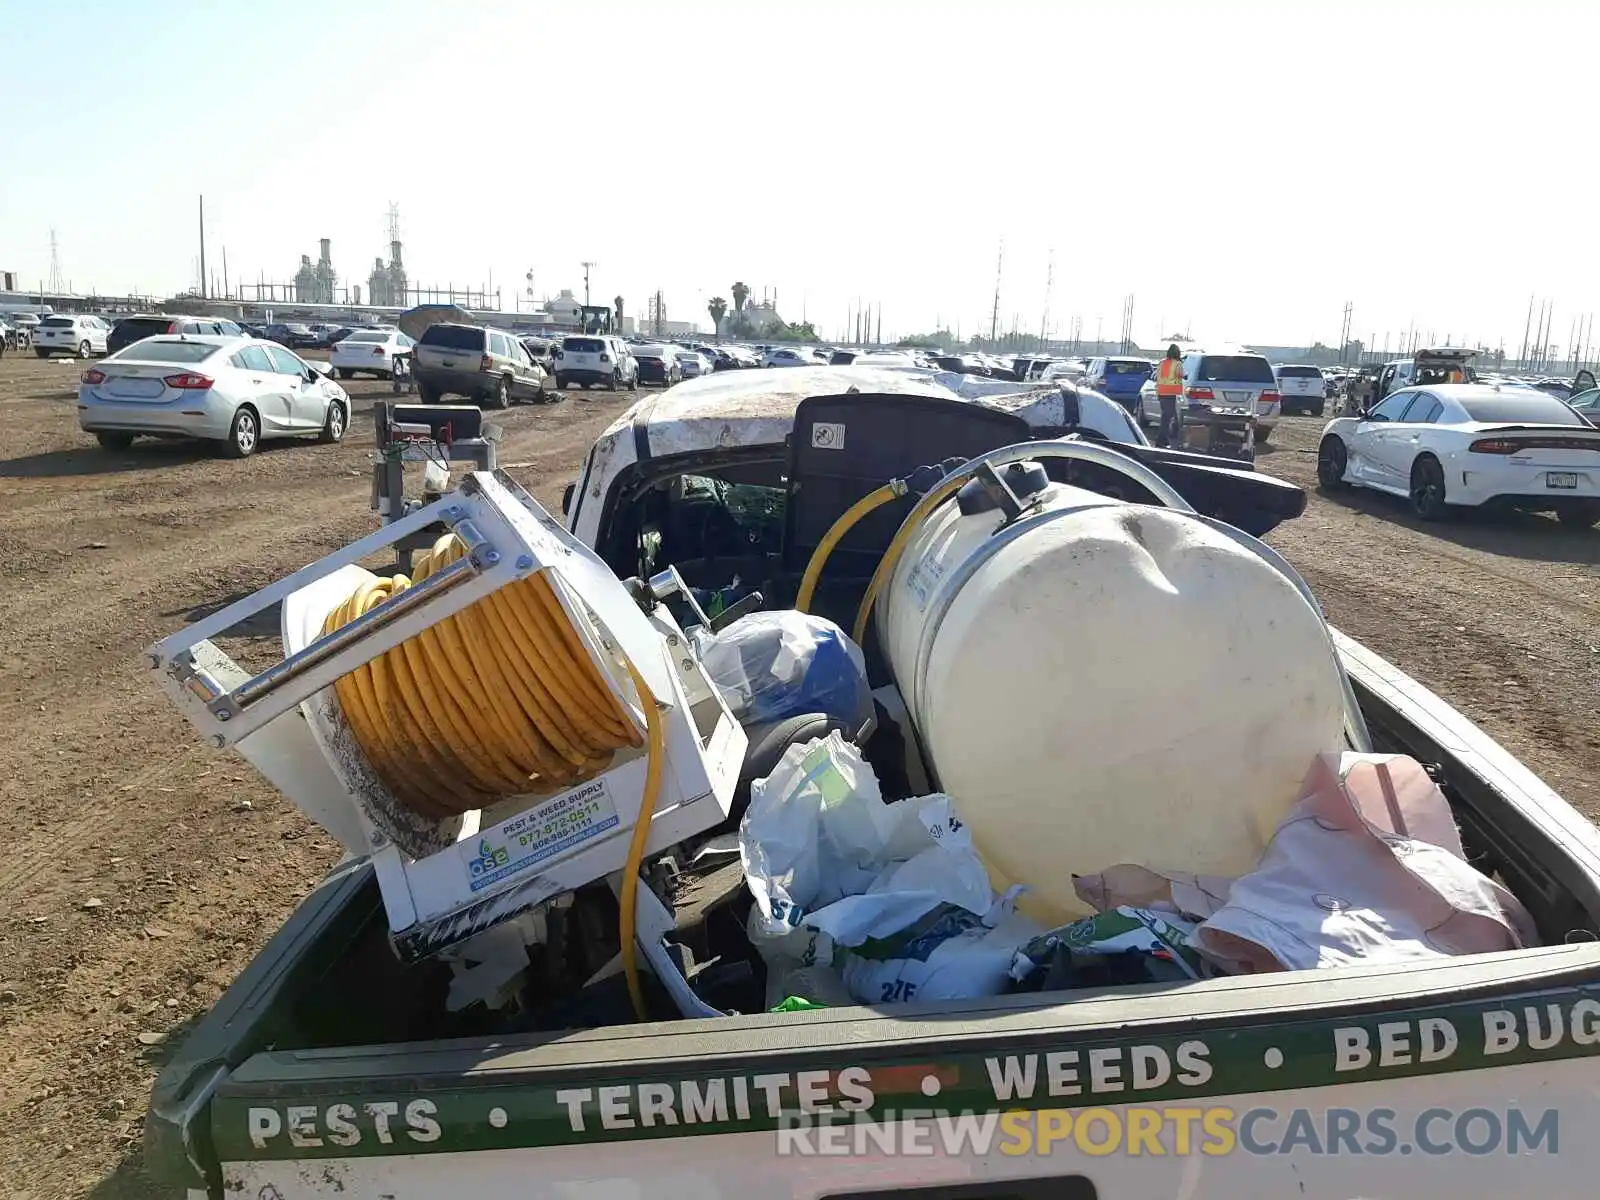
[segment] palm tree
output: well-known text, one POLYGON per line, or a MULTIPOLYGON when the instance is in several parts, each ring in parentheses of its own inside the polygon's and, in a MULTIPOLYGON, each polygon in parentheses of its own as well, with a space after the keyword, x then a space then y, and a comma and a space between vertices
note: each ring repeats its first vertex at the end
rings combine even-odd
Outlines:
POLYGON ((711 299, 708 303, 708 312, 713 321, 713 331, 715 335, 720 335, 723 319, 727 311, 727 303, 725 299, 719 296, 711 299))
POLYGON ((735 314, 742 313, 751 290, 742 282, 735 282, 731 289, 735 314))

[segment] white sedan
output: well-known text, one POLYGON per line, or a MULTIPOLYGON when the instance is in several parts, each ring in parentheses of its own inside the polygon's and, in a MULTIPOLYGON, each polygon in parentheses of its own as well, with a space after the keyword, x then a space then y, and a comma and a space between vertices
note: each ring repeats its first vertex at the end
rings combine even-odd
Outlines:
POLYGON ((308 363, 280 345, 257 339, 211 336, 146 338, 123 349, 82 373, 77 406, 80 426, 108 449, 127 450, 136 436, 183 437, 220 441, 229 457, 242 458, 254 453, 262 439, 313 434, 325 442, 340 442, 348 425, 351 404, 345 390, 324 374, 326 368, 308 363))
POLYGON ((1422 520, 1444 520, 1452 508, 1494 505, 1530 511, 1552 511, 1565 523, 1586 527, 1600 521, 1600 430, 1560 399, 1529 389, 1479 384, 1446 384, 1404 388, 1391 394, 1363 416, 1336 418, 1326 426, 1318 450, 1318 479, 1325 490, 1356 484, 1404 497, 1422 520))
POLYGON ((712 366, 703 354, 696 351, 679 349, 674 353, 680 368, 682 379, 698 378, 703 375, 708 375, 712 373, 712 366))
POLYGON ((760 365, 770 368, 785 368, 818 365, 819 361, 811 352, 799 349, 783 348, 775 348, 765 352, 760 365))
POLYGON ((330 356, 330 364, 341 379, 349 380, 359 373, 368 373, 380 378, 392 378, 396 358, 410 354, 415 342, 398 329, 355 330, 333 346, 330 356))

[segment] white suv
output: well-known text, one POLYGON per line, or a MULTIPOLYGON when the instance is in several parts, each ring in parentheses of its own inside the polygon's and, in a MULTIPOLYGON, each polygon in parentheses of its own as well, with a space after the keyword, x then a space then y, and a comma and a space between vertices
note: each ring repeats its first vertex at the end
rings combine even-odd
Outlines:
POLYGON ((638 387, 638 364, 625 342, 612 334, 566 335, 553 351, 554 367, 557 389, 564 390, 575 383, 586 389, 595 385, 604 384, 614 391, 624 386, 632 390, 638 387))
MULTIPOLYGON (((1269 361, 1254 351, 1239 346, 1220 346, 1207 349, 1187 349, 1183 358, 1184 404, 1191 407, 1198 405, 1224 412, 1255 413, 1256 425, 1254 439, 1257 444, 1266 442, 1280 415, 1281 399, 1277 378, 1269 361)), ((1159 423, 1159 405, 1155 374, 1143 384, 1140 396, 1140 413, 1143 424, 1159 423)))
POLYGON ((57 353, 67 353, 82 358, 106 353, 110 327, 97 316, 58 314, 43 318, 34 332, 32 345, 38 358, 48 358, 57 353))

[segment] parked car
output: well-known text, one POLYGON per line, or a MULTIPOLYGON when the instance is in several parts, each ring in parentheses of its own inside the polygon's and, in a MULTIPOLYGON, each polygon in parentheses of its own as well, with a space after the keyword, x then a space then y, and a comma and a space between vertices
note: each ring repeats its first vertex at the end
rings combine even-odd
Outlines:
POLYGON ((877 350, 859 353, 853 361, 853 365, 860 367, 918 368, 921 364, 915 357, 902 351, 877 350))
MULTIPOLYGON (((1266 442, 1281 413, 1281 396, 1270 362, 1260 354, 1238 347, 1214 347, 1210 349, 1192 349, 1184 355, 1184 406, 1209 408, 1221 413, 1255 413, 1254 441, 1258 444, 1266 442)), ((1153 374, 1142 386, 1140 398, 1140 420, 1147 425, 1158 425, 1161 415, 1153 374)))
POLYGON ((1084 369, 1083 364, 1070 361, 1052 361, 1046 365, 1040 378, 1048 382, 1062 380, 1074 382, 1079 382, 1083 379, 1084 369))
POLYGON ((764 351, 761 361, 761 366, 787 368, 818 365, 819 360, 810 352, 802 349, 789 347, 775 347, 764 351))
POLYGON ((1455 347, 1429 347, 1417 350, 1411 358, 1393 360, 1384 364, 1379 371, 1373 402, 1379 402, 1391 393, 1405 387, 1426 384, 1472 383, 1478 380, 1471 362, 1477 351, 1455 347))
POLYGON ((422 404, 436 403, 446 395, 458 395, 492 408, 503 409, 516 401, 544 402, 547 398, 545 371, 533 361, 514 334, 484 326, 441 322, 429 326, 411 349, 412 372, 422 404))
POLYGON ((279 344, 258 340, 208 335, 191 337, 165 335, 136 342, 82 373, 78 398, 79 424, 109 450, 126 450, 137 436, 186 437, 220 441, 229 457, 244 458, 254 453, 262 439, 313 434, 328 443, 341 440, 348 425, 349 395, 317 365, 309 364, 279 344))
POLYGON ((183 315, 144 314, 120 318, 113 324, 107 339, 107 352, 113 354, 136 342, 149 337, 165 334, 189 336, 211 336, 232 337, 251 336, 242 325, 230 320, 217 318, 183 315))
POLYGON ((1084 385, 1124 405, 1131 411, 1136 411, 1139 405, 1140 391, 1146 379, 1151 378, 1154 368, 1148 359, 1129 357, 1095 357, 1090 360, 1082 380, 1084 385))
POLYGON ((1600 425, 1600 388, 1591 388, 1573 395, 1566 403, 1581 414, 1593 424, 1600 425))
POLYGON ((563 390, 575 384, 585 389, 604 383, 612 392, 624 386, 632 390, 636 389, 640 381, 640 367, 632 348, 618 335, 566 335, 554 352, 557 387, 563 390))
POLYGON ((1328 491, 1353 484, 1405 497, 1418 517, 1431 521, 1445 519, 1453 508, 1495 506, 1554 513, 1565 523, 1586 526, 1600 522, 1600 431, 1560 399, 1528 389, 1479 384, 1446 384, 1400 389, 1360 416, 1334 419, 1325 429, 1318 451, 1318 481, 1328 491))
POLYGON ((314 347, 317 337, 307 325, 296 323, 274 323, 266 326, 265 333, 266 338, 291 349, 314 347))
POLYGON ((1313 365, 1291 365, 1273 367, 1280 393, 1282 415, 1305 413, 1321 417, 1325 412, 1330 383, 1320 369, 1313 365))
POLYGON ((321 323, 313 323, 308 326, 313 339, 310 348, 329 349, 345 336, 351 332, 350 328, 321 323))
POLYGON ((1561 399, 1568 399, 1572 393, 1571 382, 1563 378, 1547 377, 1533 381, 1530 387, 1561 399))
POLYGON ((13 330, 30 338, 35 334, 42 318, 37 314, 25 312, 17 312, 9 315, 7 319, 13 330))
POLYGON ((96 316, 76 314, 57 314, 44 318, 33 333, 33 349, 38 358, 48 358, 60 352, 84 358, 106 354, 110 328, 105 321, 96 316))
POLYGON ((671 387, 683 378, 682 370, 675 356, 675 348, 656 344, 646 344, 633 347, 633 355, 638 364, 640 384, 658 384, 671 387))
POLYGON ((680 374, 683 379, 696 378, 713 372, 712 364, 699 351, 688 349, 678 349, 675 354, 680 370, 680 374))
POLYGON ((555 342, 545 338, 522 336, 520 341, 532 360, 540 365, 550 377, 555 375, 554 354, 555 342))
POLYGON ((395 360, 412 353, 415 343, 411 338, 397 329, 372 329, 350 331, 332 346, 330 365, 341 379, 349 380, 357 374, 370 374, 377 378, 393 378, 395 360))

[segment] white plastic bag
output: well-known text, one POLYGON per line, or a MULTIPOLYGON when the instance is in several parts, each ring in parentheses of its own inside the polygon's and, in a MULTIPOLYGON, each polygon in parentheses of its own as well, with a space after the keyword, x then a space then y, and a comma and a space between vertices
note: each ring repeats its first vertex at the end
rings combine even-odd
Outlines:
POLYGON ((953 904, 982 917, 994 902, 986 871, 948 797, 936 794, 885 805, 874 775, 857 750, 835 732, 802 746, 790 747, 768 778, 753 783, 750 806, 741 824, 740 847, 746 876, 762 920, 761 936, 774 939, 801 925, 825 933, 841 946, 898 933, 942 904, 953 904))
POLYGON ((839 965, 853 997, 871 1003, 915 998, 963 998, 1000 992, 1016 948, 1041 930, 1011 911, 1021 887, 997 898, 968 832, 948 797, 938 793, 885 805, 871 769, 837 732, 803 746, 790 747, 768 778, 753 784, 751 803, 740 828, 741 858, 755 902, 748 925, 750 937, 772 972, 839 965))

